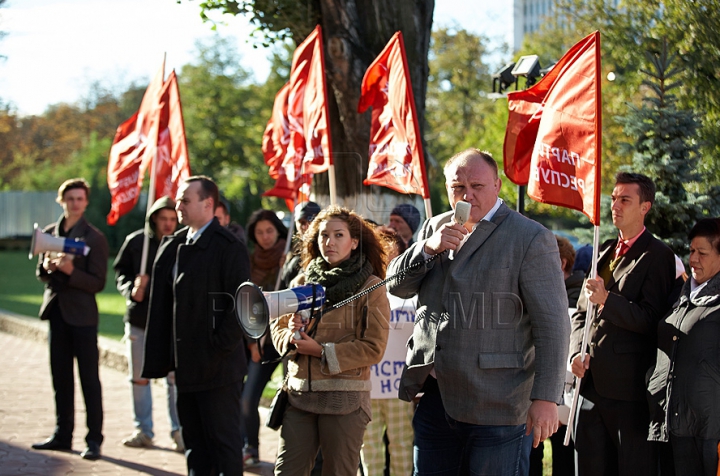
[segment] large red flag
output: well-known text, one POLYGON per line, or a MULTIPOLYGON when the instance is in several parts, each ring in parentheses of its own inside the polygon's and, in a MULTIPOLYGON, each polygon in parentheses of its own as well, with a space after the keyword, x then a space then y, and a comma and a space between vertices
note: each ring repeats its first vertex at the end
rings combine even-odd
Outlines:
POLYGON ((290 133, 290 141, 283 163, 288 177, 299 177, 300 173, 319 173, 327 171, 332 162, 329 124, 326 92, 322 35, 321 27, 318 25, 313 31, 296 49, 292 61, 287 113, 290 133))
POLYGON ((159 125, 160 133, 158 138, 157 159, 155 166, 155 200, 165 196, 175 197, 181 181, 191 175, 180 95, 175 71, 173 71, 166 81, 160 95, 161 112, 159 125))
POLYGON ((120 217, 131 210, 135 205, 138 199, 145 171, 152 160, 157 144, 159 115, 160 111, 158 98, 163 85, 164 65, 155 76, 147 88, 139 109, 133 116, 118 127, 110 152, 107 175, 107 181, 111 196, 111 209, 106 219, 109 225, 114 225, 120 217))
POLYGON ((272 111, 272 115, 268 123, 263 136, 262 147, 265 163, 270 167, 269 174, 272 178, 277 179, 279 175, 278 171, 287 152, 288 145, 290 141, 290 133, 288 117, 288 98, 290 90, 290 83, 286 83, 279 91, 276 95, 272 111))
POLYGON ((528 90, 508 93, 509 115, 504 147, 504 162, 506 175, 515 183, 521 185, 528 184, 528 195, 537 201, 579 210, 586 214, 594 225, 599 225, 600 217, 601 110, 600 71, 600 32, 595 32, 582 40, 571 48, 546 76, 528 90))
POLYGON ((263 138, 262 148, 266 164, 269 166, 269 175, 276 180, 276 186, 262 194, 265 196, 276 196, 284 199, 290 211, 294 211, 294 203, 308 200, 313 173, 305 173, 295 174, 294 169, 294 163, 290 162, 289 167, 283 167, 282 161, 287 153, 288 145, 290 141, 290 133, 288 115, 288 98, 290 91, 290 83, 286 83, 276 95, 271 118, 268 122, 263 138), (290 179, 285 171, 292 170, 293 175, 290 179))
POLYGON ((425 199, 429 198, 429 190, 416 111, 403 40, 401 32, 397 32, 367 70, 363 79, 358 112, 362 113, 372 106, 371 134, 368 175, 363 184, 368 185, 374 184, 387 187, 402 193, 413 193, 421 195, 425 199))

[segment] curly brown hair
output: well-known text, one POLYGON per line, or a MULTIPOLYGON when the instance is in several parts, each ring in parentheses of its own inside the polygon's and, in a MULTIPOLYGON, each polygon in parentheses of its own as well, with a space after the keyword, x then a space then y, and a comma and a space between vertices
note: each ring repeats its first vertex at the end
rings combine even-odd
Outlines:
POLYGON ((331 206, 319 212, 303 236, 301 261, 303 268, 307 267, 311 261, 321 255, 318 243, 320 223, 334 219, 339 219, 347 224, 351 238, 358 239, 359 245, 352 253, 362 253, 366 256, 373 268, 373 274, 384 280, 386 272, 386 253, 385 248, 374 226, 353 211, 343 207, 331 206))

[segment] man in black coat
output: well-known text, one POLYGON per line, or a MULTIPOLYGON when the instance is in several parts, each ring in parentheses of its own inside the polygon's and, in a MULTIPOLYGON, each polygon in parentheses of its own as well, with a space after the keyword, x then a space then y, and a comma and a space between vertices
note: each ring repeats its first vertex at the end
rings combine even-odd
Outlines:
POLYGON ((646 441, 649 416, 645 386, 646 373, 655 361, 656 330, 659 321, 669 309, 668 296, 672 293, 675 283, 675 261, 673 252, 644 228, 644 220, 654 201, 655 187, 651 179, 641 174, 618 173, 612 195, 612 221, 619 231, 619 237, 603 244, 600 249, 596 279, 587 279, 573 318, 570 352, 573 374, 583 378, 575 432, 575 444, 579 476, 612 474, 627 475, 657 475, 657 450, 655 443, 646 441), (585 363, 580 357, 588 300, 596 305, 597 313, 591 324, 585 363))
MULTIPOLYGON (((159 199, 153 204, 147 214, 145 227, 127 236, 114 262, 117 289, 126 301, 126 311, 124 316, 125 330, 125 338, 127 342, 129 371, 131 382, 133 401, 134 433, 122 441, 125 446, 140 448, 153 446, 152 394, 149 380, 141 378, 142 365, 147 317, 148 312, 150 271, 162 238, 173 234, 177 227, 177 215, 175 211, 175 202, 168 196, 159 199), (146 264, 142 269, 142 255, 147 237, 146 264)), ((174 372, 166 376, 169 418, 174 451, 184 452, 184 446, 182 441, 176 407, 176 393, 174 372)))
POLYGON ((161 378, 174 369, 178 394, 177 405, 186 451, 188 474, 242 474, 242 451, 240 397, 247 366, 243 343, 243 332, 234 314, 234 294, 239 285, 250 278, 247 248, 213 216, 219 196, 217 186, 209 177, 196 176, 187 178, 181 185, 176 196, 176 208, 180 223, 187 226, 173 235, 164 239, 154 261, 142 377, 147 378, 161 378))
POLYGON ((31 445, 36 450, 70 450, 74 425, 74 381, 73 364, 76 357, 86 408, 88 432, 86 438, 87 447, 81 454, 82 458, 94 460, 100 458, 100 446, 103 440, 102 430, 103 414, 98 365, 99 359, 97 336, 99 317, 95 294, 102 291, 105 285, 109 251, 107 240, 101 232, 84 219, 84 214, 89 202, 89 186, 84 179, 76 178, 65 181, 58 190, 57 202, 63 207, 63 214, 57 223, 47 227, 43 232, 58 236, 84 241, 91 250, 86 256, 75 256, 64 254, 41 253, 36 271, 37 278, 46 284, 39 315, 42 320, 49 320, 50 363, 55 397, 57 423, 54 434, 46 441, 31 445))

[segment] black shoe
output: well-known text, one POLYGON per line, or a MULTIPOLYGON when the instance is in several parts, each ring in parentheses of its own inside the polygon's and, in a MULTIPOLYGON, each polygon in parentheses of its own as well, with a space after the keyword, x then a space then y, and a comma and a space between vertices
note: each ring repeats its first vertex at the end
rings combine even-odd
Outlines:
POLYGON ((92 441, 87 443, 87 447, 81 454, 81 458, 89 460, 97 460, 101 458, 100 445, 97 443, 92 441))
POLYGON ((42 442, 38 443, 32 444, 32 448, 38 450, 52 450, 67 451, 71 450, 71 444, 60 441, 55 435, 42 442))

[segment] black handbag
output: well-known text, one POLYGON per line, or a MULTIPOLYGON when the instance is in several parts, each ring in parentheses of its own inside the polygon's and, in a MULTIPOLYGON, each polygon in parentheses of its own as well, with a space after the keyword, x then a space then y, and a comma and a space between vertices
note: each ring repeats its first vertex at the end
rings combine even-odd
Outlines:
POLYGON ((273 430, 277 430, 281 427, 284 414, 288 404, 288 391, 285 387, 288 378, 286 378, 276 392, 269 408, 269 412, 264 425, 273 430))

